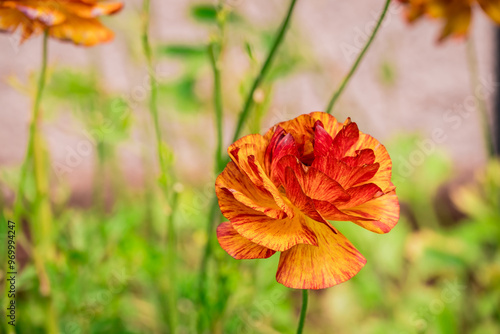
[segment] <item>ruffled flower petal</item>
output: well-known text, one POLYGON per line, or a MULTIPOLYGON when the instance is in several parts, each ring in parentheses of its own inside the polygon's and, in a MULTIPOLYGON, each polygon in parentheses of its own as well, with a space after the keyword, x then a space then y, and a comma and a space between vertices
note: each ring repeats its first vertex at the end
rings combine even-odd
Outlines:
POLYGON ((219 176, 216 181, 216 186, 230 191, 237 201, 254 210, 259 211, 272 218, 284 218, 286 214, 276 203, 272 195, 265 188, 257 187, 252 183, 248 176, 240 171, 234 162, 230 162, 224 170, 219 176))
POLYGON ((233 228, 230 222, 224 222, 217 227, 217 234, 218 242, 225 251, 235 259, 261 259, 268 258, 276 252, 272 250, 254 243, 243 237, 233 228))
POLYGON ((236 200, 229 190, 217 187, 216 191, 219 201, 219 205, 222 213, 232 224, 233 228, 241 235, 247 239, 253 242, 276 251, 284 251, 298 244, 304 244, 317 245, 317 238, 310 226, 306 224, 306 216, 298 212, 293 218, 273 219, 259 212, 248 207, 236 200))
POLYGON ((348 280, 358 273, 365 264, 366 260, 341 232, 334 233, 327 227, 323 225, 315 225, 314 230, 318 238, 318 246, 302 245, 297 245, 286 251, 281 253, 276 279, 280 283, 288 287, 298 289, 321 289, 330 287, 348 280))
POLYGON ((77 16, 73 16, 61 24, 56 25, 49 28, 49 34, 53 37, 60 39, 60 40, 72 42, 77 45, 88 46, 94 46, 94 45, 111 41, 114 37, 114 33, 103 25, 96 19, 83 19, 77 16))
POLYGON ((377 197, 358 206, 343 210, 344 213, 353 216, 353 222, 375 233, 387 233, 398 223, 400 208, 398 199, 395 190, 393 190, 383 195, 384 196, 377 197))

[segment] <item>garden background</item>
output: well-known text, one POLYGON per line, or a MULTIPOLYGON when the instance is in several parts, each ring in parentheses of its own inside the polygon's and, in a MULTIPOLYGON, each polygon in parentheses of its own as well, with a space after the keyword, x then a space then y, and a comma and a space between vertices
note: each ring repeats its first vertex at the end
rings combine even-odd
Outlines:
MULTIPOLYGON (((278 259, 235 261, 218 247, 214 232, 207 235, 208 211, 214 195, 216 133, 213 102, 213 76, 208 49, 209 42, 222 36, 212 1, 153 1, 149 24, 154 66, 150 73, 141 45, 143 17, 141 1, 127 1, 123 11, 102 21, 116 33, 114 42, 92 48, 83 48, 57 41, 49 41, 48 82, 42 104, 43 120, 42 129, 50 159, 46 164, 53 215, 52 244, 56 253, 47 265, 46 278, 41 278, 34 265, 32 220, 28 211, 18 223, 17 260, 20 267, 17 282, 17 333, 45 333, 50 329, 64 333, 169 333, 175 327, 177 333, 294 333, 300 307, 300 292, 278 284, 274 279, 278 259), (162 150, 173 195, 166 198, 159 186, 154 126, 148 109, 151 73, 157 82, 160 126, 164 143, 162 150), (207 239, 213 244, 213 256, 208 262, 206 276, 200 284, 200 268, 207 239), (201 284, 208 291, 200 297, 201 284)), ((482 110, 488 110, 492 121, 499 81, 494 64, 498 60, 494 27, 481 11, 475 11, 469 41, 451 39, 437 44, 439 23, 422 21, 410 26, 404 21, 401 5, 393 2, 372 47, 331 114, 341 121, 350 116, 360 127, 386 145, 393 161, 393 179, 403 209, 398 225, 387 235, 375 235, 345 221, 340 229, 369 261, 363 270, 350 281, 328 289, 312 292, 305 333, 500 333, 500 163, 487 153, 484 137, 482 110)), ((333 90, 344 77, 369 36, 381 12, 383 3, 364 0, 353 2, 315 0, 298 2, 287 34, 266 79, 254 95, 255 104, 243 133, 263 133, 273 124, 313 111, 324 110, 333 90)), ((14 201, 27 144, 30 112, 41 62, 41 36, 20 44, 18 35, 0 35, 0 203, 1 285, 5 283, 7 220, 12 218, 14 201)), ((229 145, 244 98, 267 53, 286 10, 286 2, 257 0, 227 0, 224 6, 226 15, 220 59, 224 120, 224 149, 229 145)), ((5 297, 2 293, 2 333, 13 332, 3 313, 5 297)), ((28 200, 34 196, 33 180, 28 180, 25 192, 28 200)))

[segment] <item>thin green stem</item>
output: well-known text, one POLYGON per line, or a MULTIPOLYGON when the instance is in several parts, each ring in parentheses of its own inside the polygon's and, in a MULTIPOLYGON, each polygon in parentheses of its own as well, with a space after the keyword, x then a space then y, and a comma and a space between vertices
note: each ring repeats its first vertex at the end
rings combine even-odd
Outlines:
POLYGON ((391 0, 386 0, 384 7, 381 14, 371 35, 363 48, 361 52, 358 56, 347 75, 334 93, 327 106, 324 112, 331 113, 334 106, 336 102, 341 95, 353 75, 361 62, 372 43, 379 30, 380 27, 386 15, 388 8, 390 4, 391 0))
POLYGON ((476 102, 477 110, 479 111, 485 148, 487 155, 491 158, 495 156, 494 141, 494 137, 490 122, 486 104, 485 102, 486 96, 480 96, 475 92, 480 85, 479 78, 478 62, 475 43, 472 34, 468 39, 466 46, 467 59, 470 76, 471 90, 476 102))
POLYGON ((215 170, 217 174, 221 172, 224 167, 223 150, 223 116, 222 93, 221 81, 220 72, 218 61, 221 47, 219 43, 212 42, 209 46, 209 53, 214 79, 214 89, 213 93, 215 114, 216 125, 217 139, 216 151, 215 156, 215 161, 216 165, 215 170))
POLYGON ((286 16, 280 27, 274 40, 273 44, 269 53, 259 73, 255 79, 249 92, 246 98, 244 106, 239 116, 238 122, 234 134, 233 138, 233 142, 238 139, 243 128, 245 122, 249 116, 250 111, 254 103, 254 94, 257 89, 265 77, 269 70, 273 60, 274 59, 278 49, 282 42, 286 31, 289 26, 290 20, 297 0, 291 0, 286 16))
POLYGON ((176 311, 177 307, 177 289, 176 291, 177 283, 177 251, 176 246, 177 242, 175 226, 175 216, 178 206, 179 193, 174 190, 171 200, 171 206, 172 210, 169 216, 167 230, 168 235, 166 251, 167 257, 166 265, 167 267, 167 277, 169 282, 168 301, 168 308, 170 311, 169 315, 170 329, 169 333, 176 333, 177 323, 177 315, 176 311))
POLYGON ((142 42, 143 50, 146 60, 149 74, 150 84, 150 93, 149 108, 153 119, 158 157, 160 168, 160 186, 167 200, 171 200, 170 206, 172 210, 167 221, 168 236, 166 265, 168 281, 166 294, 167 296, 167 306, 165 311, 165 315, 167 320, 168 332, 172 334, 176 334, 177 310, 176 282, 175 253, 176 246, 175 233, 173 219, 177 205, 177 194, 171 192, 168 182, 168 167, 163 152, 163 144, 159 119, 157 99, 158 93, 157 86, 157 82, 154 72, 152 50, 149 37, 150 9, 150 0, 144 0, 142 13, 143 19, 142 42))
POLYGON ((30 131, 32 133, 36 131, 37 125, 37 121, 39 117, 40 113, 40 107, 42 98, 46 83, 46 79, 48 52, 48 33, 49 32, 45 31, 43 37, 43 42, 41 71, 38 83, 38 87, 35 99, 33 111, 33 120, 30 131))
POLYGON ((24 194, 24 187, 30 163, 33 156, 33 149, 35 137, 37 130, 37 125, 39 121, 40 107, 43 93, 45 86, 46 78, 48 47, 48 34, 46 31, 43 36, 41 72, 38 81, 36 94, 32 111, 32 117, 29 129, 28 143, 24 161, 21 167, 20 177, 16 199, 14 206, 14 218, 18 220, 22 210, 22 205, 24 194))
POLYGON ((157 99, 158 94, 157 83, 155 76, 155 72, 153 67, 152 50, 149 38, 150 7, 150 0, 144 0, 143 5, 143 23, 142 42, 143 50, 146 60, 149 74, 150 86, 150 93, 149 108, 153 119, 157 149, 157 153, 161 170, 162 178, 166 178, 167 168, 166 162, 162 150, 162 143, 161 130, 159 121, 159 117, 157 99))
POLYGON ((306 289, 302 290, 302 307, 301 309, 299 322, 296 334, 302 334, 305 322, 306 315, 307 311, 308 301, 308 291, 309 290, 306 289))
POLYGON ((201 263, 198 284, 198 297, 200 308, 199 306, 198 323, 198 333, 203 333, 205 321, 209 319, 207 304, 207 287, 208 265, 208 261, 212 252, 212 230, 217 221, 220 216, 219 207, 217 197, 213 197, 211 202, 206 234, 207 235, 207 239, 201 263))

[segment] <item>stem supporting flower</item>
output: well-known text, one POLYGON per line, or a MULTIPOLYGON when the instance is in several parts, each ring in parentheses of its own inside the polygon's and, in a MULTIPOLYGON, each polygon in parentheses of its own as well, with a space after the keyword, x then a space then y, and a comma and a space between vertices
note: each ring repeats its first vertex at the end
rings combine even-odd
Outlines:
POLYGON ((297 334, 302 334, 305 322, 306 315, 307 311, 308 301, 308 290, 303 288, 302 293, 302 305, 300 314, 299 323, 297 329, 297 334))
POLYGON ((350 70, 335 92, 333 94, 325 110, 326 113, 331 113, 336 102, 343 92, 351 78, 357 69, 378 32, 381 25, 386 15, 388 8, 390 4, 391 0, 386 0, 384 7, 375 27, 373 31, 365 45, 352 66, 350 70))

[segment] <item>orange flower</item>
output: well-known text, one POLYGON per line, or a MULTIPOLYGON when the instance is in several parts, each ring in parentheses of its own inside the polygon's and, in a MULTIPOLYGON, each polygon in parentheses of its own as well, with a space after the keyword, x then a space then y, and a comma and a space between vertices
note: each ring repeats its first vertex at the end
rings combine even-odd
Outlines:
POLYGON ((500 0, 399 0, 406 5, 406 15, 408 20, 412 22, 424 15, 427 15, 433 18, 442 19, 445 21, 445 25, 441 33, 440 42, 449 36, 462 37, 467 35, 470 26, 472 7, 479 5, 488 16, 496 23, 500 24, 500 0))
POLYGON ((22 42, 33 35, 37 35, 47 29, 50 36, 59 39, 72 42, 78 45, 91 46, 99 43, 111 41, 114 36, 113 32, 102 25, 98 19, 99 16, 112 14, 118 12, 124 5, 119 2, 105 2, 98 0, 56 0, 52 1, 36 0, 0 0, 0 29, 11 33, 18 29, 22 31, 22 42))
POLYGON ((276 125, 263 136, 256 134, 243 137, 229 147, 228 152, 232 160, 216 180, 216 191, 222 213, 229 221, 218 225, 217 236, 222 248, 236 259, 268 258, 276 252, 281 252, 276 281, 288 287, 300 289, 323 289, 343 282, 354 276, 365 264, 366 260, 347 239, 326 220, 341 221, 351 221, 366 229, 378 233, 388 233, 396 224, 399 217, 399 205, 394 186, 391 182, 391 162, 388 152, 376 139, 359 131, 357 125, 349 119, 342 125, 334 117, 322 112, 313 112, 276 125))

